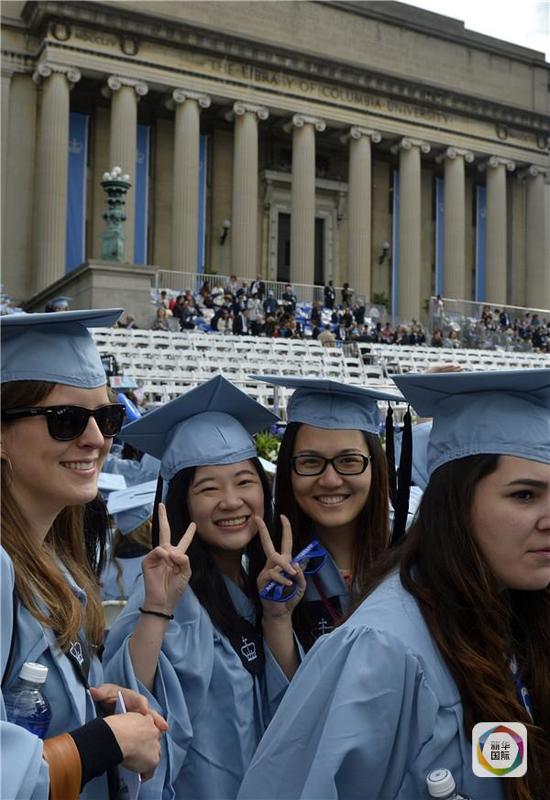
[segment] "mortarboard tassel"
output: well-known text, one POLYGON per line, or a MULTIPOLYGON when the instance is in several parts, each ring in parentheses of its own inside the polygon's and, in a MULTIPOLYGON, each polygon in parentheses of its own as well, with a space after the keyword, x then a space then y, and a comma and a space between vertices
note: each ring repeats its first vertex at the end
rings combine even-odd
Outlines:
POLYGON ((405 534, 408 511, 412 468, 412 419, 409 406, 404 417, 404 424, 402 436, 402 441, 401 454, 399 466, 399 475, 398 488, 394 506, 394 521, 391 541, 391 545, 397 544, 405 534))
POLYGON ((397 482, 395 466, 394 426, 393 425, 393 412, 390 404, 388 404, 388 409, 386 417, 385 429, 386 433, 386 455, 388 466, 389 492, 391 504, 395 508, 397 493, 397 482))
POLYGON ((158 513, 159 503, 162 502, 163 492, 163 480, 159 473, 156 489, 152 519, 152 547, 153 549, 159 545, 159 517, 158 513))

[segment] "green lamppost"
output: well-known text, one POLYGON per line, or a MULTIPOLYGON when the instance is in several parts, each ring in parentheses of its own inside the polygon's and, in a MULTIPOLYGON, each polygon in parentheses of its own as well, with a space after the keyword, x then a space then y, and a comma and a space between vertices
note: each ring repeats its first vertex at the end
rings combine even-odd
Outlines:
POLYGON ((125 201, 125 196, 131 186, 130 176, 126 174, 122 175, 122 169, 116 165, 110 173, 104 173, 101 185, 107 194, 107 209, 102 216, 107 224, 107 228, 101 235, 102 244, 101 253, 101 260, 124 263, 124 242, 126 237, 123 232, 123 224, 127 218, 124 211, 125 201))

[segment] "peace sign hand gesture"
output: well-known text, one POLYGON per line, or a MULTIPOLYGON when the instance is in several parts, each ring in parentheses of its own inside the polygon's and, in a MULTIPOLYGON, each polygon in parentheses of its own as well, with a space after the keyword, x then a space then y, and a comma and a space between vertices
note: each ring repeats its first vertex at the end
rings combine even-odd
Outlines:
POLYGON ((142 564, 145 588, 145 596, 144 601, 146 609, 170 615, 182 595, 188 586, 191 575, 191 567, 189 559, 186 553, 193 539, 196 529, 195 523, 191 523, 176 546, 171 545, 170 529, 165 506, 161 503, 159 507, 159 546, 152 550, 145 558, 142 564))
POLYGON ((258 591, 262 590, 267 584, 273 581, 291 589, 297 589, 296 593, 286 602, 277 602, 262 598, 264 617, 279 617, 283 615, 290 615, 301 600, 305 592, 306 582, 302 569, 296 564, 291 564, 292 558, 292 529, 287 516, 281 515, 282 530, 281 553, 277 553, 266 525, 261 517, 255 517, 261 542, 267 559, 264 568, 259 575, 257 581, 258 591))

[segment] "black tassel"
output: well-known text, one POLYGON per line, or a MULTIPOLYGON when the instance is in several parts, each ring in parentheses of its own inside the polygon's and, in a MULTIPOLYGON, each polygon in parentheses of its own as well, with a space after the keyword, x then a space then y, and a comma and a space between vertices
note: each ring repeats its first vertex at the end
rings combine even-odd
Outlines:
POLYGON ((394 505, 394 520, 391 543, 393 545, 397 544, 405 534, 409 503, 411 477, 412 471, 412 423, 410 410, 410 406, 404 416, 404 424, 402 436, 402 441, 401 454, 399 466, 399 478, 397 495, 394 505))
POLYGON ((389 492, 391 504, 395 508, 397 493, 397 481, 395 467, 395 454, 394 437, 393 414, 391 405, 388 405, 385 427, 386 433, 386 455, 388 466, 389 492))
POLYGON ((159 546, 159 520, 158 511, 159 503, 162 502, 163 490, 163 479, 159 474, 158 478, 152 518, 152 548, 159 546))

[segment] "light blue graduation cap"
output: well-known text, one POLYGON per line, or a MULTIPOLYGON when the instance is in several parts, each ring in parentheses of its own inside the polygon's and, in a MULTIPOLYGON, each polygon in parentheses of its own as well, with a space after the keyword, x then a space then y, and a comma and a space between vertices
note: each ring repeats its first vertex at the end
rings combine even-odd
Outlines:
POLYGON ((378 401, 403 401, 403 397, 398 393, 351 385, 328 379, 266 375, 253 375, 253 379, 262 381, 272 385, 295 389, 287 405, 287 422, 298 422, 325 429, 341 429, 360 430, 379 435, 379 416, 378 401))
POLYGON ((433 425, 428 444, 428 471, 430 475, 440 466, 450 461, 477 454, 490 454, 509 455, 550 464, 550 369, 517 369, 519 370, 464 373, 395 375, 393 379, 419 415, 433 417, 433 425))
MULTIPOLYGON (((432 429, 432 422, 428 421, 412 426, 412 468, 411 479, 413 483, 424 491, 428 482, 427 454, 429 437, 432 429)), ((395 440, 395 462, 399 462, 401 450, 402 435, 398 435, 395 440)))
POLYGON ((122 313, 122 309, 102 309, 32 314, 16 314, 0 317, 2 355, 1 382, 29 380, 43 381, 84 388, 95 388, 105 385, 106 378, 101 359, 88 328, 111 326, 122 313))
POLYGON ((98 491, 106 493, 120 491, 126 488, 126 481, 123 475, 119 474, 112 474, 101 472, 98 476, 98 491))
POLYGON ((252 435, 276 422, 278 418, 236 387, 222 376, 218 375, 207 382, 123 428, 120 438, 142 451, 161 459, 160 476, 168 482, 181 470, 188 467, 230 464, 256 457, 257 453, 252 435))
POLYGON ((111 493, 107 502, 108 512, 114 517, 117 528, 124 535, 130 534, 144 522, 152 516, 157 485, 157 481, 153 480, 137 485, 124 490, 111 493))

